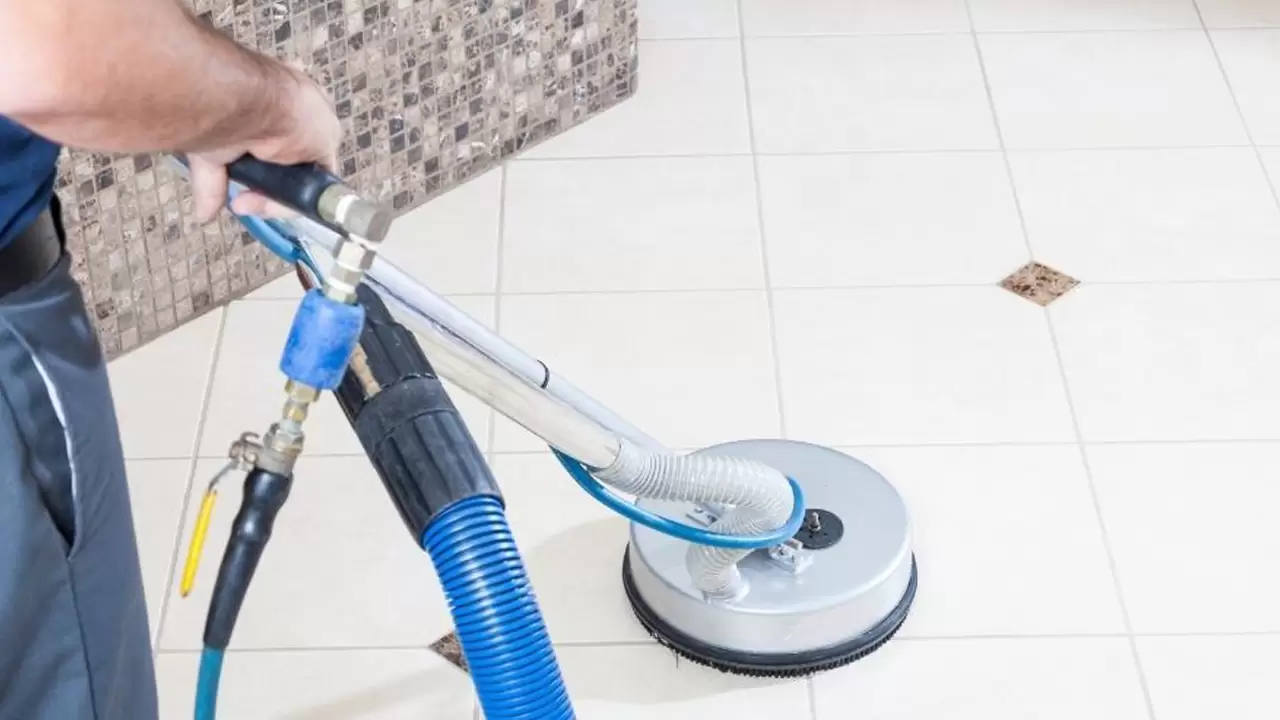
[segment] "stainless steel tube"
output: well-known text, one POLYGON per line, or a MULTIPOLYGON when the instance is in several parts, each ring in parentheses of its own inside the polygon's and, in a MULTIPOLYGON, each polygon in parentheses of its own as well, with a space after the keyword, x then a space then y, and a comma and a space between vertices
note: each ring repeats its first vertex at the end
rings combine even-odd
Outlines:
MULTIPOLYGON (((555 373, 545 364, 508 342, 379 255, 366 273, 367 282, 386 300, 391 296, 396 307, 390 309, 415 330, 425 333, 428 326, 448 337, 447 344, 459 343, 473 353, 488 359, 562 405, 575 410, 613 434, 643 448, 656 451, 665 450, 664 446, 555 373)), ((300 217, 288 221, 296 228, 298 236, 316 256, 327 256, 337 244, 339 236, 317 223, 300 217)), ((533 417, 507 416, 553 445, 560 447, 552 438, 545 435, 533 417)), ((473 379, 449 377, 452 381, 471 392, 476 392, 466 384, 473 379)), ((594 467, 603 467, 562 447, 565 452, 594 467)), ((495 404, 496 409, 507 415, 507 410, 495 404)))
POLYGON ((379 295, 397 319, 416 332, 424 351, 439 374, 455 383, 488 405, 540 437, 550 445, 594 468, 611 467, 619 457, 621 441, 616 433, 571 407, 472 344, 455 331, 456 325, 447 325, 441 315, 457 315, 471 323, 476 322, 442 299, 427 313, 409 303, 370 274, 365 280, 379 295))

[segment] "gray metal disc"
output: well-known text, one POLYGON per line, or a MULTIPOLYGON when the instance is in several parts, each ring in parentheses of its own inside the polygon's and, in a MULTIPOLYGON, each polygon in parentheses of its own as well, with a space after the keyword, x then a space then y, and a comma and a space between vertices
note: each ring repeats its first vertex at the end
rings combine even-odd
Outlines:
MULTIPOLYGON (((823 549, 806 551, 813 562, 798 574, 779 567, 762 550, 750 555, 739 566, 749 588, 744 597, 733 602, 709 601, 693 586, 684 562, 688 543, 634 524, 624 567, 624 583, 637 616, 656 638, 691 658, 727 670, 751 674, 800 674, 843 664, 869 653, 889 638, 902 623, 914 597, 916 579, 907 509, 898 493, 879 473, 856 459, 824 447, 787 440, 748 440, 710 447, 700 453, 740 456, 767 464, 796 480, 804 490, 807 508, 820 508, 837 516, 843 527, 839 541, 823 549)), ((641 507, 680 520, 694 509, 691 504, 643 500, 641 507)))

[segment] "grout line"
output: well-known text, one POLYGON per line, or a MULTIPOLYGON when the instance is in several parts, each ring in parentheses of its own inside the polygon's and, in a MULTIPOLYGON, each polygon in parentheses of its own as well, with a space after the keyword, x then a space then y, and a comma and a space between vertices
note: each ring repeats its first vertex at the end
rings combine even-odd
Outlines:
POLYGON ((196 484, 196 473, 201 461, 199 450, 208 414, 229 313, 225 306, 220 309, 220 315, 214 341, 199 415, 195 431, 194 446, 191 453, 186 491, 179 511, 178 530, 167 568, 166 582, 158 611, 153 652, 153 660, 160 651, 168 608, 172 599, 175 576, 178 572, 178 564, 182 558, 189 511, 196 484))
POLYGON ((819 720, 818 714, 816 681, 816 677, 813 673, 805 677, 808 702, 811 720, 819 720))
POLYGON ((637 37, 637 41, 645 43, 666 42, 686 42, 709 41, 727 41, 740 39, 737 35, 690 35, 668 36, 650 36, 641 34, 637 37))
POLYGON ((1193 6, 1200 19, 1202 28, 1206 39, 1217 64, 1247 138, 1263 174, 1265 180, 1278 207, 1280 207, 1280 193, 1277 189, 1277 179, 1272 177, 1261 151, 1257 143, 1235 89, 1220 53, 1213 35, 1204 20, 1202 11, 1199 5, 1199 0, 1193 0, 1193 6))
POLYGON ((651 639, 644 640, 602 641, 583 641, 553 642, 554 647, 565 648, 658 648, 667 649, 655 640, 651 639))
MULTIPOLYGON (((747 157, 753 154, 758 157, 847 157, 865 155, 978 154, 1001 152, 999 148, 939 147, 935 148, 877 148, 827 149, 819 151, 800 150, 781 152, 775 151, 648 154, 600 155, 572 155, 548 157, 520 157, 509 161, 518 164, 557 163, 604 161, 734 158, 747 157)), ((1037 147, 1020 147, 1007 149, 1012 154, 1097 152, 1143 152, 1187 150, 1238 149, 1253 147, 1247 143, 1223 143, 1218 144, 1168 145, 1120 145, 1037 147)))
MULTIPOLYGON (((501 332, 503 290, 506 223, 506 204, 508 185, 509 163, 504 163, 501 168, 498 217, 498 232, 496 250, 496 258, 493 327, 495 335, 501 332)), ((486 404, 488 408, 487 429, 488 436, 485 450, 486 462, 491 464, 495 450, 499 411, 486 404)))
POLYGON ((968 19, 973 48, 977 59, 1000 154, 1006 173, 1006 178, 1019 222, 1020 229, 1029 263, 1035 261, 1035 255, 1030 239, 1022 203, 1018 190, 993 91, 972 11, 970 0, 965 0, 965 11, 968 19))
MULTIPOLYGON (((916 449, 925 450, 959 448, 1026 448, 1076 446, 1080 441, 1070 440, 961 441, 881 442, 860 443, 856 442, 844 442, 826 445, 835 449, 853 453, 863 450, 890 449, 916 449)), ((1085 447, 1110 446, 1167 446, 1225 444, 1271 444, 1280 443, 1280 435, 1269 437, 1243 438, 1210 438, 1100 440, 1084 441, 1085 447)), ((530 450, 504 450, 495 448, 489 452, 490 458, 536 456, 548 453, 548 449, 530 450)), ((310 458, 364 458, 364 454, 359 452, 341 453, 312 452, 306 455, 310 458)), ((131 463, 159 462, 193 459, 189 457, 127 459, 131 463)), ((699 447, 674 447, 668 449, 678 453, 695 452, 699 447)), ((221 456, 196 456, 195 460, 200 461, 225 459, 221 456)))
MULTIPOLYGON (((1110 537, 1105 524, 1093 474, 1089 462, 1063 358, 1049 309, 1042 309, 1043 318, 1049 333, 1062 384, 1065 399, 1067 403, 1078 453, 1084 468, 1090 494, 1113 582, 1113 588, 1128 639, 1131 655, 1139 681, 1149 720, 1157 720, 1148 680, 1142 665, 1136 640, 1132 637, 1133 627, 1131 616, 1121 585, 1118 567, 1110 537)), ((973 36, 974 49, 977 55, 1000 147, 1029 259, 1035 261, 1035 255, 1029 234, 1024 211, 1019 195, 982 49, 972 12, 971 0, 965 0, 965 6, 973 36)))
POLYGON ((760 247, 763 280, 764 280, 773 368, 779 435, 784 438, 788 436, 783 386, 782 361, 778 336, 778 318, 769 261, 768 243, 763 210, 763 196, 759 160, 756 150, 755 127, 748 61, 744 15, 741 0, 737 0, 736 6, 739 35, 738 40, 744 93, 743 100, 745 104, 752 172, 753 188, 760 247))
MULTIPOLYGON (((907 38, 932 37, 957 37, 971 34, 997 36, 1028 35, 1032 36, 1047 35, 1061 36, 1178 33, 1194 32, 1202 28, 1201 24, 1165 27, 1041 29, 976 29, 970 16, 970 30, 873 31, 825 32, 799 32, 788 34, 747 34, 740 29, 739 37, 725 36, 641 37, 637 39, 643 43, 677 43, 739 40, 746 41, 800 41, 846 39, 907 38)), ((1270 26, 1251 26, 1214 27, 1213 30, 1248 30, 1262 31, 1278 29, 1280 25, 1270 26)), ((740 28, 743 20, 739 17, 740 28)))
MULTIPOLYGON (((396 651, 422 651, 438 657, 429 647, 420 645, 353 645, 349 646, 290 646, 268 647, 231 647, 226 650, 226 654, 230 655, 241 654, 245 655, 256 654, 281 653, 321 652, 333 653, 350 652, 368 652, 375 651, 379 652, 396 651)), ((159 654, 178 656, 199 654, 203 650, 188 648, 159 650, 159 654)))
MULTIPOLYGON (((569 289, 491 293, 452 293, 441 295, 446 298, 493 298, 497 301, 507 298, 562 296, 606 296, 629 295, 694 294, 781 292, 872 291, 992 288, 999 287, 998 281, 881 284, 861 283, 819 285, 795 285, 743 287, 728 286, 719 288, 695 287, 617 289, 569 289)), ((1204 279, 1151 279, 1081 280, 1089 286, 1157 286, 1259 284, 1280 282, 1280 276, 1204 279)), ((236 303, 296 303, 298 299, 260 298, 252 300, 240 300, 236 303)))
POLYGON ((896 636, 894 642, 917 642, 999 640, 1015 641, 1022 640, 1084 640, 1132 638, 1137 639, 1162 638, 1187 638, 1270 637, 1280 636, 1280 630, 1261 630, 1257 631, 1191 632, 1162 632, 1130 633, 1124 632, 1063 634, 1059 633, 1041 634, 990 634, 958 635, 896 636))
MULTIPOLYGON (((989 634, 921 636, 896 636, 894 643, 995 641, 1019 642, 1111 640, 1126 639, 1173 638, 1200 639, 1205 638, 1280 637, 1280 630, 1261 631, 1199 632, 1171 632, 1134 634, 1122 633, 1032 634, 989 634)), ((422 651, 435 655, 429 647, 418 645, 352 645, 348 646, 296 646, 236 647, 228 649, 228 654, 256 654, 317 652, 332 653, 355 652, 422 651)), ((555 648, 663 648, 656 641, 553 642, 555 648)), ((156 655, 177 656, 200 654, 201 650, 190 648, 157 649, 156 655)))
POLYGON ((1044 316, 1062 382, 1064 393, 1077 442, 1078 453, 1084 470, 1100 534, 1104 544, 1116 599, 1120 610, 1131 653, 1150 720, 1157 720, 1148 678, 1143 665, 1134 633, 1131 615, 1123 590, 1113 545, 1104 518, 1094 476, 1086 448, 1068 378, 1065 363, 1050 311, 1046 307, 1044 316))

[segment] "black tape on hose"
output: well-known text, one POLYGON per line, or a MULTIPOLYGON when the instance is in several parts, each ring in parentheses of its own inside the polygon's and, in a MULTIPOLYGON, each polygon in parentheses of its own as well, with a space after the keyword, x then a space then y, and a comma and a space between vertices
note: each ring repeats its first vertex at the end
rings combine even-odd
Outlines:
POLYGON ((396 323, 377 295, 362 285, 357 296, 366 309, 366 323, 360 342, 370 374, 380 388, 370 396, 355 372, 349 369, 337 393, 338 400, 400 515, 417 543, 433 518, 446 507, 464 498, 481 495, 502 498, 498 486, 478 446, 410 330, 396 323))

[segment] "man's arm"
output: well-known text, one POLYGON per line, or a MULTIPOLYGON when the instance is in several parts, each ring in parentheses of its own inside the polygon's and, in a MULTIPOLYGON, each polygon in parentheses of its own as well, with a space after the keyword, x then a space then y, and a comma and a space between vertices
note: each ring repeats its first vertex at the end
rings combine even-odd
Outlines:
POLYGON ((339 128, 325 97, 305 76, 277 62, 243 48, 190 16, 176 0, 0 0, 0 113, 61 144, 102 152, 174 151, 192 153, 200 216, 211 217, 225 196, 225 163, 248 151, 266 160, 286 163, 310 161, 332 164, 339 128))

